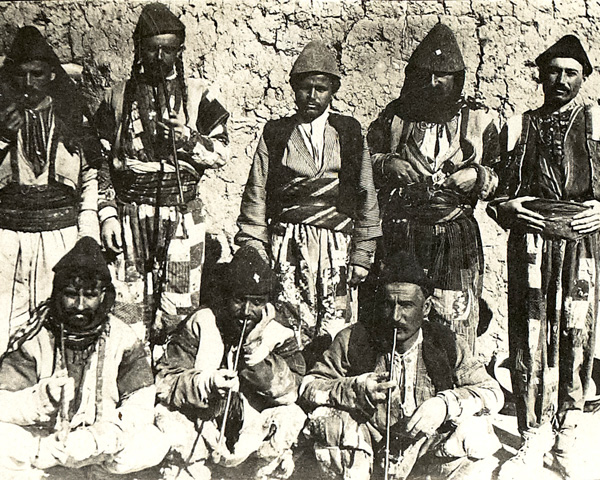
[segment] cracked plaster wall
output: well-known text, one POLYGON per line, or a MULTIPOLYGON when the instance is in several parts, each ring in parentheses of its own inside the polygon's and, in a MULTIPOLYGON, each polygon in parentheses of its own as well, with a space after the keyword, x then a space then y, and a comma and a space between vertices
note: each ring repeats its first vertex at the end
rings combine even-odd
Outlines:
MULTIPOLYGON (((223 100, 232 114, 230 125, 232 160, 223 170, 209 172, 203 180, 201 192, 208 211, 208 231, 218 236, 224 244, 231 243, 241 195, 258 137, 267 119, 293 112, 293 96, 288 83, 288 73, 296 56, 310 39, 321 38, 331 43, 337 51, 344 77, 333 104, 340 112, 354 115, 366 128, 384 106, 399 94, 406 62, 417 44, 434 24, 441 20, 455 31, 467 65, 466 92, 477 93, 488 106, 497 110, 502 119, 538 104, 541 97, 532 60, 556 39, 567 33, 577 33, 588 48, 593 65, 599 65, 600 0, 457 0, 435 1, 339 0, 222 0, 188 1, 165 1, 187 26, 185 61, 188 74, 217 83, 221 88, 223 100)), ((127 76, 132 60, 131 35, 144 1, 91 0, 87 1, 0 2, 0 54, 6 52, 18 27, 33 23, 44 33, 62 61, 83 65, 82 85, 94 106, 98 104, 103 89, 127 76)), ((496 320, 487 338, 495 343, 504 336, 505 310, 505 235, 488 219, 481 207, 479 213, 487 264, 483 295, 490 305, 496 320)), ((596 72, 584 85, 585 96, 596 99, 600 80, 596 72)))

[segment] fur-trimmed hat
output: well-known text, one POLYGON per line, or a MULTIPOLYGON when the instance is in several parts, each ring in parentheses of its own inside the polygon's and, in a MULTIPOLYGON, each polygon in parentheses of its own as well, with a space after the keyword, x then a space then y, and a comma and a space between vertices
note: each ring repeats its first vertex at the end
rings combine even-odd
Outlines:
POLYGON ((429 32, 416 48, 410 58, 407 65, 407 69, 417 68, 433 72, 443 72, 454 73, 465 70, 465 66, 461 51, 454 34, 450 28, 442 23, 437 23, 429 32))
POLYGON ((236 252, 228 268, 228 273, 227 284, 232 295, 259 295, 270 294, 276 286, 276 277, 269 264, 260 254, 257 249, 251 246, 244 246, 236 252))
POLYGON ((579 39, 573 35, 566 35, 559 40, 536 58, 535 62, 538 67, 543 68, 553 59, 559 57, 568 58, 572 58, 579 62, 583 68, 583 74, 586 76, 591 75, 593 68, 588 56, 579 39))
POLYGON ((144 38, 158 35, 171 33, 180 35, 183 40, 185 37, 185 25, 170 11, 166 5, 157 2, 148 4, 143 8, 133 34, 133 38, 136 42, 144 38))
POLYGON ((316 40, 308 43, 298 57, 294 64, 290 73, 290 77, 311 72, 331 75, 341 79, 341 74, 338 67, 336 58, 332 51, 321 41, 316 40))

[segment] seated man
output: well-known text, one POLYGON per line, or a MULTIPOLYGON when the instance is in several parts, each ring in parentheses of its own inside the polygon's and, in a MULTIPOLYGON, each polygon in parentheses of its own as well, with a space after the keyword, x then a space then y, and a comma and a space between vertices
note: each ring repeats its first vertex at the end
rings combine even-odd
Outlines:
POLYGON ((479 466, 489 468, 492 462, 473 462, 468 458, 481 459, 493 454, 501 445, 492 432, 487 415, 498 412, 504 403, 500 387, 472 357, 466 343, 443 326, 426 320, 431 306, 431 288, 429 280, 414 258, 403 252, 396 252, 387 259, 378 282, 376 313, 371 325, 358 323, 342 331, 304 379, 300 390, 302 399, 315 409, 309 416, 307 431, 314 440, 317 459, 323 469, 332 475, 343 475, 344 479, 368 479, 373 471, 374 460, 384 459, 391 478, 406 478, 419 458, 428 453, 415 467, 424 469, 423 476, 447 478, 485 478, 479 466), (388 455, 384 453, 388 428, 390 433, 388 455))
POLYGON ((110 275, 99 246, 91 237, 84 237, 55 265, 52 296, 36 309, 18 338, 13 336, 0 370, 0 478, 41 478, 50 467, 80 468, 90 465, 87 469, 101 478, 138 471, 158 464, 169 450, 166 437, 153 425, 155 390, 148 354, 142 343, 128 326, 109 313, 115 297, 110 275))
POLYGON ((158 397, 171 411, 158 416, 158 425, 173 438, 174 451, 180 454, 187 470, 207 474, 207 468, 203 463, 212 455, 212 461, 228 467, 238 466, 256 451, 260 476, 273 473, 287 479, 294 467, 290 448, 297 439, 307 416, 295 403, 299 386, 305 371, 305 365, 292 330, 281 325, 275 318, 279 314, 270 302, 276 293, 276 278, 270 267, 254 247, 246 246, 238 251, 231 262, 224 291, 225 299, 221 308, 203 308, 183 323, 169 341, 164 355, 158 363, 157 383, 158 397), (192 422, 198 427, 196 434, 192 422))

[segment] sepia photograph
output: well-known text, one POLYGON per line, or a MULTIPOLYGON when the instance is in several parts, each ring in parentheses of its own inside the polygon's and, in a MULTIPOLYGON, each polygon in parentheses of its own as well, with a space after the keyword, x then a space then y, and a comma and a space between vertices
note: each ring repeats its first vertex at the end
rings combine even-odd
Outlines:
POLYGON ((600 480, 600 324, 600 0, 17 0, 0 2, 0 480, 600 480))

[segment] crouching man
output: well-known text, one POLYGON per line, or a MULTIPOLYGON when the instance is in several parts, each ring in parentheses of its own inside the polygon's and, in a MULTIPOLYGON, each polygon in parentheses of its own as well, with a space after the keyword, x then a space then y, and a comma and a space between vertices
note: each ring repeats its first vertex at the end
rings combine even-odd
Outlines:
POLYGON ((109 313, 115 297, 110 275, 99 246, 91 237, 84 237, 56 264, 51 298, 34 311, 29 321, 12 338, 0 370, 0 478, 42 478, 46 469, 77 468, 85 467, 92 478, 109 478, 111 474, 125 474, 154 466, 162 460, 169 448, 164 435, 153 425, 155 390, 148 354, 142 343, 128 326, 109 313))
POLYGON ((396 252, 388 258, 378 282, 376 313, 370 324, 358 323, 342 331, 305 378, 300 390, 302 399, 315 409, 309 416, 307 431, 313 439, 317 459, 324 471, 348 479, 368 479, 375 468, 387 467, 390 478, 405 479, 409 474, 445 478, 484 478, 483 468, 491 472, 495 465, 494 458, 487 462, 472 461, 490 456, 501 446, 491 428, 488 416, 498 411, 503 405, 503 395, 497 382, 490 377, 483 366, 473 359, 465 342, 443 326, 426 320, 431 306, 429 280, 414 258, 403 252, 396 252))
POLYGON ((182 324, 168 342, 165 354, 158 364, 157 383, 159 400, 171 410, 159 416, 158 425, 173 439, 174 449, 183 459, 185 469, 193 472, 195 478, 211 475, 204 461, 209 459, 226 467, 237 467, 256 451, 258 477, 266 475, 288 478, 294 467, 291 450, 306 420, 306 415, 296 404, 298 388, 305 371, 305 364, 292 330, 281 325, 277 320, 281 315, 269 301, 276 293, 276 277, 269 266, 254 247, 246 246, 238 250, 229 267, 224 293, 225 299, 221 308, 202 308, 182 324), (184 416, 191 421, 182 422, 184 416))

